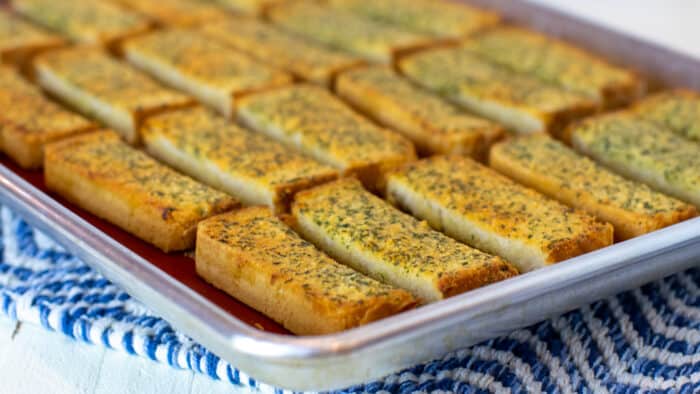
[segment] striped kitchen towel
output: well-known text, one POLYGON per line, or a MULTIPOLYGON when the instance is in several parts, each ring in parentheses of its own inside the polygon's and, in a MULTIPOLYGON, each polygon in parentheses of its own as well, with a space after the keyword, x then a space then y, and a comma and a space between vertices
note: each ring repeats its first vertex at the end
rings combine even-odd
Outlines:
MULTIPOLYGON (((657 392, 680 393, 700 393, 700 269, 692 269, 633 291, 624 293, 581 309, 473 347, 446 355, 441 359, 414 367, 381 380, 350 388, 342 392, 443 392, 476 393, 489 392, 606 393, 657 392)), ((38 324, 76 339, 168 364, 176 368, 193 370, 217 379, 265 391, 281 391, 253 380, 173 328, 138 302, 3 206, 1 210, 0 261, 0 303, 3 313, 13 319, 38 324)))

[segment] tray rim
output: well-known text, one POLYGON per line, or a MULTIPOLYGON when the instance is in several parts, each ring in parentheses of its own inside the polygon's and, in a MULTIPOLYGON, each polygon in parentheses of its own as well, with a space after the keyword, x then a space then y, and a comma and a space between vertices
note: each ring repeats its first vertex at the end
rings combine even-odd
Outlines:
MULTIPOLYGON (((0 201, 71 250, 77 256, 155 311, 178 328, 245 372, 254 370, 266 383, 297 389, 324 389, 337 388, 379 377, 419 360, 426 361, 449 350, 466 346, 499 334, 493 332, 469 335, 455 326, 487 327, 499 318, 493 316, 503 312, 502 320, 518 320, 510 310, 541 305, 547 294, 562 294, 578 301, 567 306, 551 307, 544 315, 555 314, 603 297, 571 296, 569 292, 595 280, 632 286, 700 263, 700 217, 551 266, 361 327, 336 334, 311 337, 299 337, 264 332, 244 323, 118 243, 4 166, 0 164, 0 201), (416 350, 416 339, 425 340, 436 333, 443 333, 442 341, 453 332, 463 335, 456 342, 439 344, 410 359, 372 354, 389 350, 416 350), (614 273, 635 267, 629 279, 613 278, 614 273), (334 369, 332 362, 340 366, 369 365, 374 369, 334 369), (673 263, 644 266, 643 262, 667 258, 673 263)), ((700 70, 700 60, 658 46, 526 1, 513 3, 508 0, 472 0, 468 2, 503 12, 504 8, 525 9, 565 21, 575 21, 578 28, 582 26, 615 35, 621 40, 682 59, 684 63, 681 72, 675 69, 666 82, 672 85, 691 71, 700 70)), ((700 87, 698 78, 691 81, 693 86, 700 87)))

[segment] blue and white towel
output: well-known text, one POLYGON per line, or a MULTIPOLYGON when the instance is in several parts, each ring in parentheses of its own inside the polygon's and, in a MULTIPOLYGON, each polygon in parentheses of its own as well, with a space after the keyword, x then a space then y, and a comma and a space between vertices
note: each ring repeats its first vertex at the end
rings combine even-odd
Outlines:
MULTIPOLYGON (((565 315, 461 351, 449 354, 440 360, 417 366, 384 379, 348 389, 343 392, 441 392, 480 393, 484 392, 615 393, 650 392, 687 393, 700 392, 700 269, 693 269, 630 292, 624 293, 565 315)), ((266 391, 277 391, 252 379, 180 333, 135 300, 44 235, 32 228, 4 206, 1 211, 0 305, 4 314, 20 321, 38 324, 76 339, 168 364, 176 368, 193 370, 221 380, 266 391)))

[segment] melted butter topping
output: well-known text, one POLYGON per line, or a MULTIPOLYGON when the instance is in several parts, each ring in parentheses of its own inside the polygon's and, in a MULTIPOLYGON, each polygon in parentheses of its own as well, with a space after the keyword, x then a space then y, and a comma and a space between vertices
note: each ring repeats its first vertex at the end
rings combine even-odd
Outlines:
POLYGON ((50 29, 64 34, 77 41, 83 42, 98 43, 104 40, 123 36, 134 31, 144 30, 148 25, 146 19, 134 13, 128 11, 107 1, 81 0, 16 0, 12 3, 20 13, 42 25, 50 29))
POLYGON ((473 52, 463 48, 449 48, 424 52, 407 58, 401 61, 400 68, 410 79, 427 88, 448 97, 457 99, 464 97, 497 102, 506 105, 547 113, 553 113, 583 104, 588 105, 589 101, 585 96, 564 90, 524 75, 514 73, 475 56, 473 52))
POLYGON ((581 214, 532 190, 519 185, 490 169, 468 158, 443 156, 424 160, 407 166, 399 173, 392 175, 392 180, 404 184, 416 193, 500 236, 517 240, 543 250, 551 250, 557 247, 560 242, 602 231, 607 225, 596 221, 593 217, 581 214))
POLYGON ((189 77, 211 86, 236 93, 252 89, 260 88, 273 84, 292 80, 287 74, 252 59, 247 55, 233 51, 224 45, 212 40, 198 32, 186 30, 166 30, 130 40, 126 45, 126 50, 136 52, 175 68, 180 72, 189 77))
POLYGON ((181 105, 191 101, 188 97, 162 86, 136 70, 99 50, 78 48, 54 51, 41 56, 38 65, 46 68, 71 85, 102 101, 131 112, 151 109, 171 105, 181 105))
POLYGON ((357 114, 338 99, 324 89, 309 85, 299 85, 250 96, 241 101, 240 108, 260 123, 282 131, 288 141, 298 143, 308 151, 318 152, 316 157, 326 163, 342 169, 347 169, 359 164, 379 163, 385 160, 398 158, 411 159, 415 154, 413 145, 406 139, 398 134, 379 127, 357 114))
POLYGON ((13 70, 4 67, 0 67, 0 110, 0 124, 4 123, 12 125, 15 131, 47 137, 55 135, 62 135, 90 127, 92 123, 83 117, 66 110, 43 96, 39 90, 25 80, 13 70))
POLYGON ((553 39, 532 31, 513 27, 499 27, 479 35, 465 43, 466 47, 496 63, 503 65, 516 71, 533 75, 548 81, 594 97, 599 98, 603 89, 620 84, 628 84, 635 80, 634 74, 628 70, 612 66, 598 58, 563 42, 553 39))

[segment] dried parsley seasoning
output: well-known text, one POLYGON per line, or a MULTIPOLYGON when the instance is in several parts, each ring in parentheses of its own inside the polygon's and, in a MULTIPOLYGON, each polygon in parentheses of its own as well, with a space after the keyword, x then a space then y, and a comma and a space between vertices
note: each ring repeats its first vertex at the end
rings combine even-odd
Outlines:
MULTIPOLYGON (((670 198, 653 190, 644 184, 634 182, 619 176, 588 158, 577 153, 560 142, 542 135, 543 136, 529 136, 525 138, 512 139, 500 146, 501 151, 513 164, 543 176, 555 179, 561 187, 585 195, 596 203, 618 207, 633 213, 648 215, 655 215, 661 213, 670 213, 686 209, 687 205, 678 200, 670 198)), ((643 150, 642 155, 650 154, 649 150, 643 150)), ((604 149, 609 150, 611 145, 606 144, 604 149)))
MULTIPOLYGON (((244 184, 246 191, 261 191, 257 194, 239 195, 245 204, 283 204, 301 183, 313 184, 337 176, 336 170, 309 157, 290 149, 277 141, 262 134, 238 127, 209 110, 199 107, 195 107, 162 114, 149 118, 142 130, 144 140, 149 147, 172 160, 168 149, 162 147, 163 141, 181 154, 197 162, 197 166, 218 170, 219 175, 204 176, 205 181, 234 195, 245 194, 240 191, 244 184)), ((182 165, 182 170, 197 176, 202 173, 182 165)))
POLYGON ((371 258, 392 267, 390 270, 398 269, 410 276, 421 280, 436 281, 444 275, 452 275, 461 271, 466 267, 492 264, 494 257, 460 243, 432 229, 425 224, 399 211, 382 200, 363 189, 359 182, 351 180, 344 180, 309 191, 295 206, 295 215, 309 220, 319 227, 323 234, 348 250, 371 258))
POLYGON ((694 92, 682 90, 676 90, 672 91, 664 92, 649 97, 637 103, 633 108, 634 113, 647 120, 657 123, 679 135, 694 141, 700 141, 700 95, 694 92))
POLYGON ((655 122, 643 119, 631 113, 616 113, 588 119, 574 129, 572 134, 575 146, 607 166, 626 176, 648 184, 652 187, 696 205, 700 205, 700 147, 677 135, 655 122))
POLYGON ((464 103, 472 99, 492 101, 517 108, 528 107, 544 113, 553 113, 581 105, 591 105, 586 96, 559 88, 522 74, 513 73, 505 68, 485 61, 466 48, 457 47, 428 51, 407 58, 400 63, 401 69, 410 79, 428 89, 439 93, 457 102, 464 103))
MULTIPOLYGON (((455 157, 436 157, 408 165, 401 171, 392 175, 390 182, 402 185, 421 198, 478 227, 500 236, 542 249, 551 249, 560 241, 566 239, 573 240, 584 238, 593 233, 603 233, 607 225, 598 222, 592 217, 576 213, 570 208, 547 198, 532 190, 519 185, 490 169, 470 159, 455 157)), ((485 247, 473 233, 468 231, 458 237, 469 234, 472 238, 463 240, 477 247, 485 247)))
POLYGON ((320 87, 308 85, 298 85, 248 97, 240 106, 243 112, 266 128, 278 130, 285 134, 282 138, 285 142, 296 146, 319 161, 343 170, 354 168, 363 165, 414 158, 414 147, 408 140, 398 134, 379 127, 357 114, 338 99, 320 87))
POLYGON ((229 206, 233 206, 234 200, 225 194, 197 182, 159 163, 144 153, 129 146, 112 133, 102 132, 84 136, 77 140, 67 149, 60 152, 61 160, 69 165, 76 173, 81 174, 104 189, 117 190, 129 203, 152 206, 161 212, 160 218, 165 221, 196 221, 229 206))
POLYGON ((282 69, 286 69, 306 80, 328 84, 334 72, 360 62, 356 57, 318 45, 287 33, 276 27, 258 20, 245 18, 237 18, 236 20, 204 25, 202 29, 206 34, 234 47, 270 64, 282 69))
POLYGON ((369 278, 350 268, 336 262, 302 239, 280 220, 266 210, 259 208, 252 208, 234 214, 208 221, 206 227, 207 235, 232 248, 244 250, 252 256, 252 261, 270 262, 268 267, 260 268, 270 273, 271 285, 275 286, 277 282, 300 289, 308 299, 316 302, 329 301, 340 307, 350 304, 361 305, 373 298, 393 298, 403 296, 404 292, 397 292, 395 288, 369 278))

